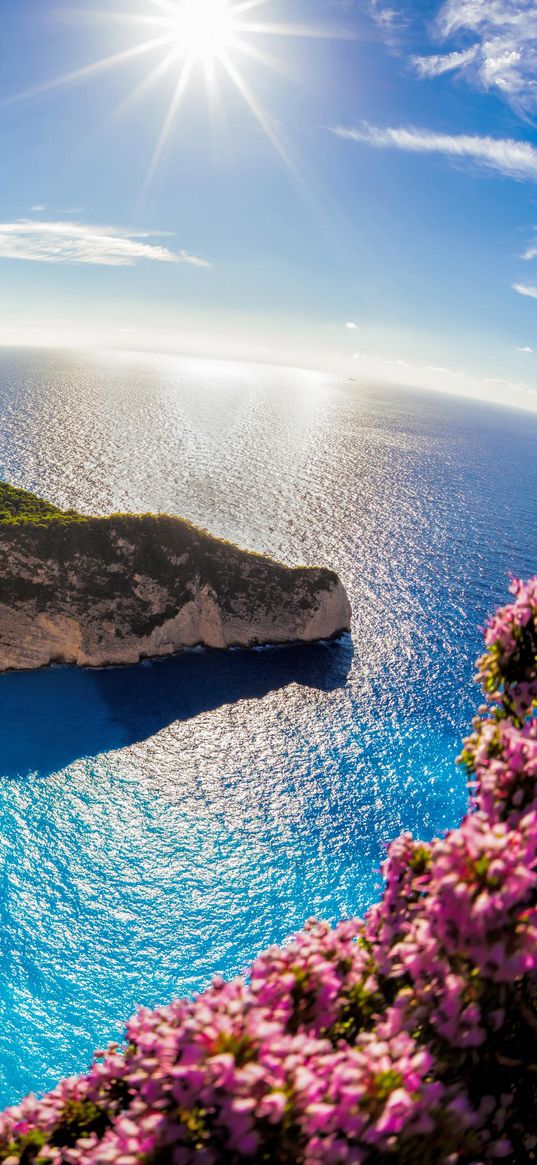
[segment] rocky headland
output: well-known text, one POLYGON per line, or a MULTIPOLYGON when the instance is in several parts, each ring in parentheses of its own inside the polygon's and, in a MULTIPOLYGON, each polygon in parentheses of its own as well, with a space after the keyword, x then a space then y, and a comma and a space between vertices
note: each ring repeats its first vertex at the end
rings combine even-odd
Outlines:
POLYGON ((0 671, 34 669, 57 663, 93 667, 134 664, 144 659, 166 656, 197 645, 219 649, 331 639, 350 628, 351 608, 343 586, 334 571, 320 567, 292 569, 213 537, 183 519, 167 516, 118 514, 106 518, 88 517, 59 509, 25 491, 0 483, 0 671))

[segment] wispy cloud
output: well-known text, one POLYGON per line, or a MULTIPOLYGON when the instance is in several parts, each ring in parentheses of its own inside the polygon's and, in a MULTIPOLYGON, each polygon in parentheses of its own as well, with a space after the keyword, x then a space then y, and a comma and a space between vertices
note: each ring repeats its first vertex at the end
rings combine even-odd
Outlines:
POLYGON ((529 261, 533 260, 537 258, 537 238, 534 238, 528 245, 525 251, 523 252, 522 257, 524 260, 529 261))
POLYGON ((443 58, 437 55, 426 58, 415 58, 414 64, 422 76, 430 76, 442 71, 441 61, 452 59, 452 68, 459 69, 469 80, 486 89, 495 89, 512 102, 528 109, 537 105, 537 6, 534 0, 444 0, 433 27, 436 38, 446 42, 455 42, 455 46, 462 44, 462 49, 448 54, 443 58), (473 43, 468 47, 469 37, 473 43))
MULTIPOLYGON (((461 368, 453 368, 439 364, 423 364, 410 359, 356 350, 352 358, 356 363, 350 366, 354 374, 353 379, 363 382, 374 380, 384 384, 388 383, 400 385, 414 389, 420 388, 445 392, 454 395, 494 402, 537 412, 537 391, 523 381, 513 381, 497 376, 480 377, 461 368)), ((340 372, 349 367, 345 362, 347 358, 341 356, 340 372)))
POLYGON ((427 56, 414 56, 410 61, 421 77, 435 77, 461 69, 475 60, 478 51, 476 47, 472 47, 464 51, 455 51, 445 54, 438 54, 427 56))
POLYGON ((384 0, 370 0, 367 6, 370 16, 379 29, 384 41, 390 45, 395 46, 411 21, 411 17, 408 10, 408 6, 395 7, 384 0))
POLYGON ((535 351, 533 348, 529 346, 522 346, 517 348, 518 351, 522 353, 531 354, 535 351))
POLYGON ((174 251, 156 241, 161 235, 151 232, 136 232, 108 226, 93 226, 75 223, 21 220, 9 223, 0 223, 0 258, 59 264, 85 264, 105 266, 133 266, 142 261, 190 264, 199 267, 209 267, 210 263, 206 259, 190 254, 184 250, 174 251))
MULTIPOLYGON (((518 282, 512 285, 513 289, 519 294, 531 298, 537 298, 537 289, 533 284, 529 284, 525 282, 518 282)), ((535 234, 534 237, 528 244, 521 257, 525 261, 530 262, 537 259, 537 237, 535 234)), ((528 348, 519 348, 518 351, 532 351, 528 348)))
POLYGON ((537 286, 528 285, 519 283, 516 283, 512 285, 514 291, 520 295, 534 299, 537 299, 537 286))
POLYGON ((386 30, 391 32, 398 28, 405 19, 404 15, 402 11, 382 2, 382 0, 371 0, 370 5, 370 14, 377 24, 386 30))
POLYGON ((358 326, 355 322, 351 321, 349 321, 345 324, 345 328, 349 330, 357 330, 358 326))
POLYGON ((332 132, 342 138, 380 148, 388 148, 415 153, 438 154, 455 159, 467 159, 484 167, 515 179, 537 181, 537 148, 527 142, 474 135, 455 135, 437 132, 412 126, 395 128, 384 128, 365 124, 359 128, 333 127, 332 132))

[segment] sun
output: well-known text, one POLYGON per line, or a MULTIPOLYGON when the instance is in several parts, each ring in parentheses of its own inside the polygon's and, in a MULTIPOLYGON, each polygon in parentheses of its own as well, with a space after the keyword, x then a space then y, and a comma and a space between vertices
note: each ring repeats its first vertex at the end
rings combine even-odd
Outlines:
POLYGON ((176 47, 178 56, 187 58, 207 65, 211 65, 221 60, 238 45, 238 35, 240 30, 239 9, 228 0, 178 0, 175 6, 176 11, 170 14, 169 21, 170 33, 176 47))
POLYGON ((137 0, 137 11, 115 11, 109 7, 96 11, 77 10, 79 20, 98 21, 111 30, 118 25, 125 28, 130 42, 129 46, 72 72, 5 99, 0 104, 11 104, 45 95, 62 87, 84 82, 107 71, 114 71, 136 59, 151 62, 138 83, 121 104, 118 114, 134 103, 140 102, 150 90, 172 78, 172 93, 148 169, 144 190, 151 181, 178 117, 193 76, 202 71, 213 108, 221 107, 222 97, 219 86, 224 79, 234 87, 291 171, 296 171, 276 122, 265 110, 248 80, 247 70, 243 68, 243 62, 253 62, 263 68, 281 69, 281 61, 266 49, 279 38, 349 38, 347 29, 270 20, 271 0, 137 0))

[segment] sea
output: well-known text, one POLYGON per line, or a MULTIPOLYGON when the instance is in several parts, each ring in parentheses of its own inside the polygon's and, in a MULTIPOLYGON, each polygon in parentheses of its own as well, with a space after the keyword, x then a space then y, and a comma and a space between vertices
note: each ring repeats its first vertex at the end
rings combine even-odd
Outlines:
POLYGON ((362 914, 379 894, 386 846, 404 829, 428 839, 458 824, 466 805, 465 780, 455 761, 479 697, 473 679, 485 618, 506 596, 510 572, 524 577, 537 570, 537 415, 439 394, 402 390, 296 370, 143 355, 3 350, 0 355, 0 477, 63 506, 98 515, 120 510, 179 513, 224 538, 292 564, 325 564, 338 570, 353 604, 353 634, 333 643, 247 652, 196 652, 131 669, 84 672, 64 668, 0 676, 0 1104, 8 1104, 89 1067, 94 1050, 122 1037, 123 1023, 139 1005, 155 1006, 204 989, 215 973, 231 976, 245 972, 258 951, 286 940, 312 915, 332 920, 362 914))

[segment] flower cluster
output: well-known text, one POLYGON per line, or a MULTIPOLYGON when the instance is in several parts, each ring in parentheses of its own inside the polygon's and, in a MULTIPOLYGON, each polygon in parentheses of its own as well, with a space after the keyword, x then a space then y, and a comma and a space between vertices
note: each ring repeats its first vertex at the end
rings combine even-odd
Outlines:
POLYGON ((470 785, 470 809, 461 826, 429 844, 404 834, 391 845, 384 868, 385 892, 364 918, 336 926, 312 921, 287 947, 271 949, 255 961, 248 979, 216 980, 204 994, 157 1011, 141 1010, 127 1026, 125 1043, 98 1054, 88 1075, 67 1081, 43 1099, 31 1097, 0 1115, 0 1165, 248 1165, 491 1165, 501 1159, 520 1165, 535 1160, 537 1142, 537 579, 512 585, 514 600, 489 622, 478 676, 486 699, 462 754, 470 785))
POLYGON ((517 579, 513 580, 510 588, 515 600, 498 611, 490 620, 485 630, 485 653, 478 662, 479 678, 487 699, 500 704, 502 708, 518 722, 523 721, 537 701, 537 576, 525 583, 517 579))
POLYGON ((478 779, 472 783, 473 801, 477 809, 481 810, 490 822, 506 821, 514 828, 534 802, 537 779, 537 719, 529 720, 520 727, 515 727, 509 719, 499 720, 486 720, 480 725, 478 733, 466 743, 465 760, 478 779))

